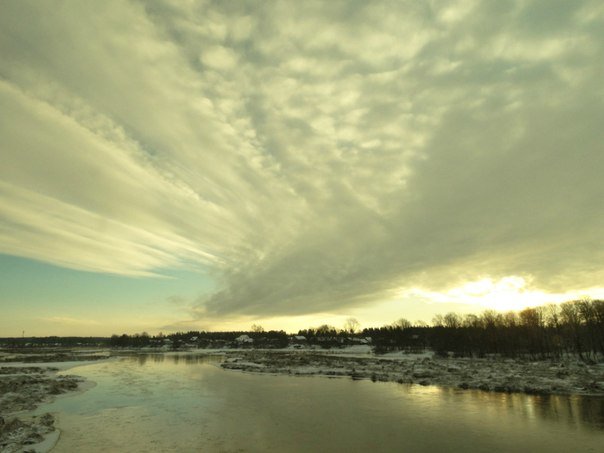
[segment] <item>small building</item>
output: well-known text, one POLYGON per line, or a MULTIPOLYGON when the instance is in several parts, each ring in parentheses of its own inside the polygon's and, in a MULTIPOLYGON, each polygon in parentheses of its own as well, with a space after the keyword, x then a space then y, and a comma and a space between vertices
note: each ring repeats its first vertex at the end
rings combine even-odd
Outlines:
POLYGON ((240 345, 248 345, 253 343, 254 341, 252 338, 245 334, 243 334, 236 338, 235 341, 240 345))

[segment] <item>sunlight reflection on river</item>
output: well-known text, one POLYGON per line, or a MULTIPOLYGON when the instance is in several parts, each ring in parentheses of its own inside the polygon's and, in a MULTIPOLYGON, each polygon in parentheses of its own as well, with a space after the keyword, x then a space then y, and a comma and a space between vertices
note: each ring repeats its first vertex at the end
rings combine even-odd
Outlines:
POLYGON ((66 372, 83 376, 99 384, 85 393, 59 399, 39 410, 57 412, 62 435, 54 450, 58 452, 143 451, 362 451, 370 449, 374 451, 600 451, 604 441, 604 399, 556 396, 546 397, 461 390, 344 379, 263 375, 226 371, 219 367, 220 357, 188 354, 149 354, 125 357, 118 360, 76 367, 66 372))

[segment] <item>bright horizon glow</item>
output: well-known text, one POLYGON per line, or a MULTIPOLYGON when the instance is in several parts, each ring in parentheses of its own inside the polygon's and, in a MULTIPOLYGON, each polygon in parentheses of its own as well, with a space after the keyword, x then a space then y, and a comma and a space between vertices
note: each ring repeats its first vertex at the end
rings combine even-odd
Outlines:
MULTIPOLYGON (((378 327, 391 324, 402 317, 414 323, 420 321, 431 325, 431 319, 438 314, 443 315, 449 312, 464 314, 479 314, 488 309, 500 312, 514 311, 518 312, 526 308, 549 304, 558 304, 587 297, 594 299, 604 299, 604 289, 596 288, 570 293, 549 294, 540 291, 527 289, 527 283, 522 277, 512 276, 498 281, 486 278, 441 292, 431 292, 415 288, 401 292, 401 296, 393 300, 378 303, 369 308, 362 307, 342 313, 322 313, 310 315, 262 318, 254 317, 237 317, 227 320, 218 318, 201 321, 189 316, 189 320, 183 320, 189 310, 185 307, 176 313, 172 310, 169 315, 145 314, 135 311, 129 316, 120 317, 101 315, 95 318, 89 318, 84 314, 80 317, 72 317, 60 314, 38 317, 33 332, 25 330, 26 336, 106 336, 125 333, 130 334, 146 332, 152 335, 172 333, 180 331, 250 331, 252 324, 259 324, 266 330, 283 330, 289 333, 296 333, 300 330, 317 327, 325 324, 341 329, 348 318, 352 317, 358 320, 361 328, 378 327)), ((3 327, 1 336, 22 336, 18 326, 3 327)))
POLYGON ((491 278, 485 278, 475 281, 468 282, 443 292, 433 292, 415 288, 403 292, 406 294, 439 303, 457 303, 487 309, 493 309, 500 312, 513 311, 520 311, 526 308, 550 304, 558 304, 569 301, 585 298, 599 299, 604 297, 604 288, 589 288, 561 293, 549 293, 530 287, 530 283, 525 278, 517 276, 507 276, 496 281, 491 278))

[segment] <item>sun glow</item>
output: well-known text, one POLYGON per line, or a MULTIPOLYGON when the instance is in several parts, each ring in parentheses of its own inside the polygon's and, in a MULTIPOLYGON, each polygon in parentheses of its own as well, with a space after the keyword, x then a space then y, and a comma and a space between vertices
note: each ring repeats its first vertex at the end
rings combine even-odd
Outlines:
POLYGON ((499 311, 521 310, 525 308, 550 303, 559 303, 587 296, 598 298, 604 293, 604 288, 594 288, 578 291, 559 293, 551 293, 530 287, 530 279, 512 275, 497 280, 486 278, 469 282, 442 292, 427 291, 420 288, 414 288, 404 292, 406 296, 418 297, 432 302, 474 305, 487 309, 493 309, 499 311))

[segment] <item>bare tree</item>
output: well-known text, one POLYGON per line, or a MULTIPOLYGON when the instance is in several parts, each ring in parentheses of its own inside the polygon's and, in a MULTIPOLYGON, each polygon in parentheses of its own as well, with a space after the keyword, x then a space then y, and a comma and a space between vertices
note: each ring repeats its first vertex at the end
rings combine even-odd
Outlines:
POLYGON ((432 319, 432 325, 435 327, 442 327, 444 324, 443 316, 440 314, 436 314, 432 319))
POLYGON ((356 318, 350 317, 345 322, 343 328, 346 331, 352 334, 356 333, 359 329, 360 328, 360 324, 356 318))
POLYGON ((411 328, 412 327, 412 323, 406 319, 404 318, 400 318, 392 324, 393 327, 403 329, 411 328))
POLYGON ((323 336, 331 334, 335 334, 337 333, 336 328, 327 324, 323 324, 315 329, 317 335, 319 336, 323 336))
POLYGON ((263 327, 262 326, 257 324, 253 324, 251 327, 251 331, 255 333, 262 333, 265 331, 263 327))
POLYGON ((449 328, 457 328, 461 327, 462 323, 462 319, 461 316, 453 312, 449 312, 444 316, 443 321, 445 326, 449 328))

